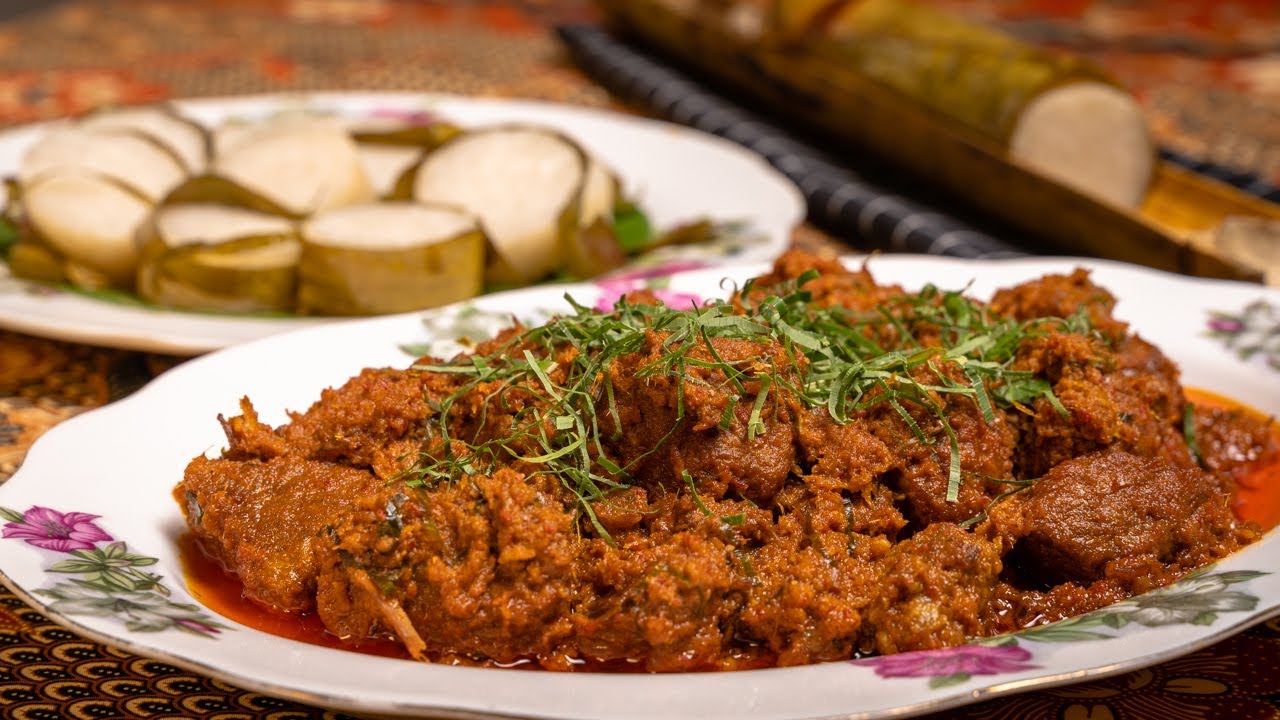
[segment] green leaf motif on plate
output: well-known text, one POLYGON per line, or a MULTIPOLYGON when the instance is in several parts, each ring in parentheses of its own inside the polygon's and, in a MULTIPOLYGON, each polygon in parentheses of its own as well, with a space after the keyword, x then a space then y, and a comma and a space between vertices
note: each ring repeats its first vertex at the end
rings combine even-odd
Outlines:
POLYGON ((1208 335, 1221 341, 1228 348, 1234 351, 1244 361, 1260 356, 1272 369, 1280 370, 1280 307, 1263 300, 1257 300, 1247 305, 1238 313, 1211 311, 1208 323, 1208 335))
POLYGON ((1213 572, 1211 567, 1206 567, 1185 576, 1175 583, 1083 615, 1042 626, 1035 627, 1012 634, 978 640, 977 644, 994 645, 1022 641, 1053 643, 1086 641, 1116 637, 1113 633, 1130 624, 1152 627, 1175 625, 1212 625, 1222 613, 1251 612, 1257 607, 1260 598, 1249 593, 1231 589, 1232 585, 1249 581, 1269 573, 1249 570, 1213 572))
POLYGON ((1176 583, 1087 614, 1017 632, 975 640, 967 645, 875 656, 852 661, 852 665, 871 667, 880 678, 928 678, 927 686, 934 691, 962 684, 977 676, 1003 675, 1041 668, 1032 652, 1023 643, 1069 643, 1114 639, 1125 626, 1213 625, 1221 613, 1248 612, 1257 608, 1258 596, 1230 588, 1270 573, 1249 570, 1213 572, 1211 566, 1186 575, 1176 583))
POLYGON ((5 520, 0 537, 23 540, 28 544, 64 556, 49 565, 45 572, 74 577, 56 583, 51 587, 34 590, 36 594, 50 599, 48 609, 59 614, 116 617, 132 632, 153 632, 175 630, 209 638, 227 628, 195 604, 175 601, 162 576, 143 569, 158 564, 158 558, 130 552, 126 543, 115 539, 95 522, 100 516, 79 512, 64 512, 35 505, 23 513, 0 506, 0 519, 5 520))

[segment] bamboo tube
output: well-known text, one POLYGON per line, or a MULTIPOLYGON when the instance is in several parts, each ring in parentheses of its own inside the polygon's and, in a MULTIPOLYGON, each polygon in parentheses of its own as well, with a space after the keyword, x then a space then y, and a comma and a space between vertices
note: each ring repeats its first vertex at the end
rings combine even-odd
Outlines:
POLYGON ((1066 252, 1128 261, 1176 272, 1256 281, 1261 273, 1220 255, 1212 248, 1194 245, 1139 212, 1150 180, 1164 173, 1143 127, 1128 140, 1137 142, 1138 171, 1129 174, 1137 188, 1126 203, 1101 197, 1040 169, 1011 151, 1023 113, 1058 88, 1081 86, 1120 91, 1103 73, 1087 63, 1030 48, 993 31, 972 28, 954 19, 935 24, 936 11, 913 9, 901 0, 859 0, 835 3, 806 0, 795 6, 784 0, 750 4, 761 14, 760 33, 744 33, 741 7, 731 11, 721 1, 718 15, 688 0, 598 0, 615 27, 638 36, 673 57, 723 81, 800 126, 822 132, 837 153, 878 156, 924 182, 939 187, 978 210, 1013 224, 1047 252, 1066 252), (878 32, 893 36, 857 49, 855 39, 878 32), (739 17, 732 28, 714 20, 732 13, 739 17), (888 48, 891 58, 876 57, 875 47, 888 48), (782 5, 795 12, 780 21, 782 5))

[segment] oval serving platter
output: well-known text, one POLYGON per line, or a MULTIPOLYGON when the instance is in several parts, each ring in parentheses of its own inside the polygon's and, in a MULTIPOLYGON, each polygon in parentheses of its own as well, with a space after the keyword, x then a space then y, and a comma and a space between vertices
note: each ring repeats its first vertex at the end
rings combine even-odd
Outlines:
MULTIPOLYGON (((564 293, 587 305, 620 291, 649 285, 673 296, 723 297, 727 287, 765 269, 759 264, 692 271, 661 280, 636 275, 599 284, 545 286, 482 297, 465 307, 317 326, 237 346, 181 364, 125 400, 71 419, 41 437, 14 478, 0 488, 0 578, 54 621, 96 640, 170 662, 259 692, 351 712, 398 716, 658 720, 885 718, 934 711, 1008 694, 1128 671, 1184 654, 1280 613, 1280 537, 1275 532, 1230 558, 1171 586, 1071 620, 952 649, 780 669, 670 675, 557 673, 432 665, 323 648, 275 637, 218 616, 190 596, 184 582, 177 545, 185 524, 169 493, 193 455, 218 452, 225 443, 216 415, 236 413, 239 397, 251 396, 265 423, 277 424, 365 366, 407 366, 412 360, 405 347, 446 343, 460 332, 475 333, 478 318, 516 315, 528 319, 568 310, 564 293)), ((1280 291, 1249 285, 1181 277, 1117 263, 1069 258, 980 261, 913 256, 878 256, 866 260, 876 280, 917 288, 926 281, 985 300, 992 290, 1040 275, 1084 266, 1120 299, 1115 314, 1180 364, 1186 385, 1245 400, 1259 410, 1280 415, 1280 347, 1247 350, 1280 326, 1280 291)))
MULTIPOLYGON (((210 128, 227 119, 251 121, 295 109, 351 117, 427 113, 469 128, 515 122, 539 124, 561 129, 619 172, 627 192, 645 212, 654 228, 661 230, 704 218, 741 224, 743 242, 682 247, 678 257, 666 256, 688 267, 773 259, 789 243, 791 230, 804 219, 805 205, 797 187, 753 153, 721 138, 689 128, 609 111, 547 102, 410 93, 364 92, 354 93, 279 94, 173 101, 176 108, 210 128)), ((51 288, 14 278, 0 260, 0 327, 39 336, 106 346, 190 356, 280 332, 332 321, 322 318, 181 312, 51 288)), ((0 132, 0 178, 15 173, 23 153, 49 125, 35 124, 0 132)), ((637 262, 654 262, 644 255, 637 262)))

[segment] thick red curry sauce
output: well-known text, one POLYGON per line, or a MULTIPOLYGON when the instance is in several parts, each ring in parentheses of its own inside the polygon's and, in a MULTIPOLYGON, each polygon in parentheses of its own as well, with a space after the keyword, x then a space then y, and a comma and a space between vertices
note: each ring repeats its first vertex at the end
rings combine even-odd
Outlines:
MULTIPOLYGON (((1257 523, 1266 532, 1280 525, 1280 461, 1260 464, 1241 478, 1233 508, 1239 518, 1257 523)), ((1185 392, 1189 401, 1201 406, 1224 408, 1236 408, 1261 419, 1266 419, 1266 414, 1225 397, 1206 391, 1186 387, 1185 392)), ((1280 442, 1280 424, 1272 423, 1271 434, 1280 442)))
MULTIPOLYGON (((189 590, 197 600, 218 614, 245 625, 276 636, 320 646, 381 656, 409 659, 409 654, 400 643, 389 640, 363 640, 357 643, 345 641, 328 632, 315 613, 290 614, 274 611, 243 596, 241 581, 203 553, 192 536, 186 533, 180 541, 180 553, 189 590)), ((1260 465, 1241 478, 1234 509, 1240 518, 1257 523, 1266 532, 1280 525, 1280 459, 1260 465)), ((1262 418, 1266 415, 1222 396, 1206 391, 1186 388, 1186 397, 1197 405, 1222 408, 1238 408, 1262 418)), ((1280 425, 1272 425, 1272 432, 1280 443, 1280 425)), ((624 670, 628 668, 593 668, 585 666, 581 669, 624 670)), ((537 664, 529 663, 522 667, 537 669, 537 664)))

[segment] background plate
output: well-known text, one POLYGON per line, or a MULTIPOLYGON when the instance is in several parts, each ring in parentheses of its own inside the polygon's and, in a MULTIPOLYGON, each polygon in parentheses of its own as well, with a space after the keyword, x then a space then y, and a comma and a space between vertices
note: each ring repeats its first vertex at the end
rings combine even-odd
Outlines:
MULTIPOLYGON (((729 257, 717 248, 692 249, 685 259, 702 264, 770 260, 789 244, 791 229, 804 219, 805 205, 796 187, 752 152, 701 131, 617 113, 544 102, 469 98, 457 96, 378 92, 271 95, 177 101, 173 104, 195 119, 211 126, 226 118, 259 119, 281 111, 302 108, 358 117, 375 112, 432 112, 467 127, 509 122, 539 123, 561 129, 611 165, 621 175, 628 195, 635 198, 658 230, 701 218, 744 222, 760 240, 729 257)), ((54 290, 10 277, 5 266, 0 262, 0 327, 35 335, 119 348, 192 355, 280 332, 332 320, 297 317, 257 317, 169 311, 115 303, 75 293, 54 290)), ((0 178, 15 173, 23 153, 48 126, 38 123, 0 133, 0 178)))

